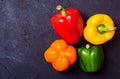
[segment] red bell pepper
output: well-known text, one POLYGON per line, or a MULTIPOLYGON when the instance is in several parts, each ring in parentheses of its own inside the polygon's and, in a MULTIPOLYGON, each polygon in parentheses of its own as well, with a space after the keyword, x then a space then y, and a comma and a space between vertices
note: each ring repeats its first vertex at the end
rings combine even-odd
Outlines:
POLYGON ((68 43, 70 44, 74 44, 78 43, 81 38, 83 30, 84 23, 83 20, 81 13, 76 9, 74 8, 69 8, 65 10, 61 5, 58 5, 56 8, 57 10, 61 10, 62 11, 54 15, 51 19, 51 23, 55 31, 58 35, 59 36, 63 39, 68 43))

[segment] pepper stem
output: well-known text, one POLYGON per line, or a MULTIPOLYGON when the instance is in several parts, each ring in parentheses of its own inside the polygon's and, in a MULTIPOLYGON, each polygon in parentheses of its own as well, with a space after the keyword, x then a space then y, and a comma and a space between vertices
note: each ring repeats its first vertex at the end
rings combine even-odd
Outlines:
POLYGON ((106 32, 111 32, 116 30, 118 28, 114 27, 113 29, 109 28, 107 28, 104 24, 100 24, 99 26, 98 24, 97 31, 101 34, 102 34, 106 32))
POLYGON ((90 45, 88 44, 87 43, 85 47, 88 49, 90 48, 90 45))
POLYGON ((66 16, 66 11, 65 10, 61 5, 57 5, 56 9, 61 11, 62 16, 66 16))

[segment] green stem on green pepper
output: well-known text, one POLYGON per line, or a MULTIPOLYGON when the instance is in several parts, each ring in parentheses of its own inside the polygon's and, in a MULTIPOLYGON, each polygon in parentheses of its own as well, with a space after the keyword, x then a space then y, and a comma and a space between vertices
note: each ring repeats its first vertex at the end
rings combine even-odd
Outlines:
POLYGON ((90 48, 90 45, 88 44, 87 43, 85 47, 88 49, 90 48))

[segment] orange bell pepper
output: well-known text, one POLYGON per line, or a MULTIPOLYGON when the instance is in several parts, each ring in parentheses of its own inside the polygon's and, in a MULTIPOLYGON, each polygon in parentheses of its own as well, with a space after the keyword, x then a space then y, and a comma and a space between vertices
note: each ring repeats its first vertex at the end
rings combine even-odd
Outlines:
POLYGON ((77 55, 76 54, 76 50, 73 46, 69 45, 63 40, 55 40, 45 52, 44 55, 44 57, 47 62, 52 64, 53 68, 58 71, 64 71, 65 70, 76 61, 77 55))

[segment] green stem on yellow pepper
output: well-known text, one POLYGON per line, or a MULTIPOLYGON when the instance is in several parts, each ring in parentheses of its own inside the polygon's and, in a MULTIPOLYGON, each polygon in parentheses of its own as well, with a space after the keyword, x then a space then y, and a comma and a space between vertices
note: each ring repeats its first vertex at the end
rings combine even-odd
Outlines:
POLYGON ((114 27, 113 29, 109 28, 107 28, 104 24, 100 24, 99 26, 98 24, 97 31, 101 34, 102 34, 106 32, 111 32, 116 30, 118 28, 114 27))
POLYGON ((66 11, 65 10, 61 5, 57 5, 56 9, 61 11, 62 16, 66 16, 66 11))

